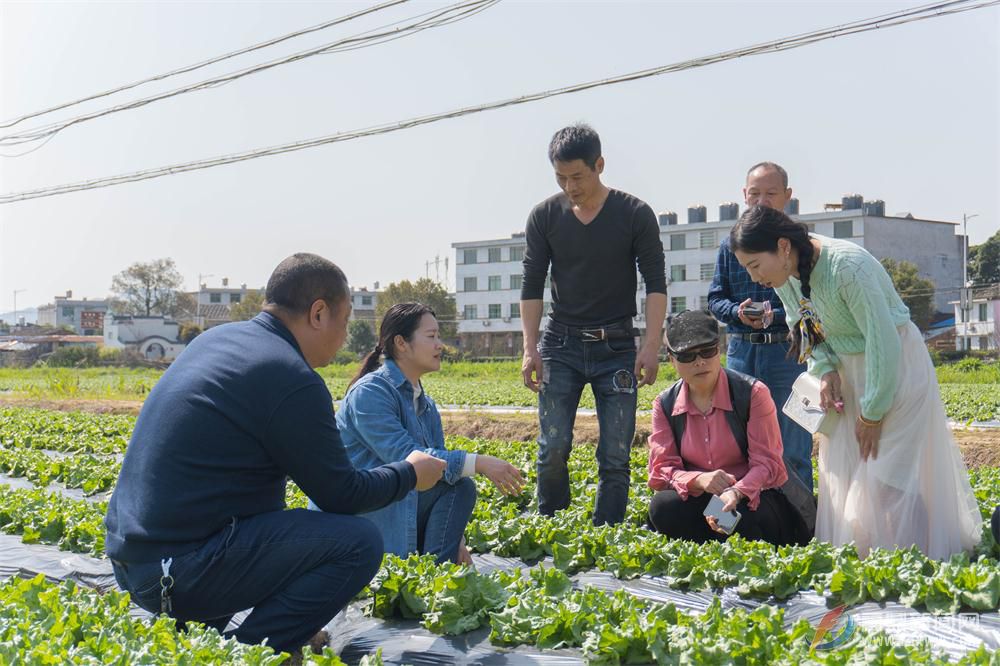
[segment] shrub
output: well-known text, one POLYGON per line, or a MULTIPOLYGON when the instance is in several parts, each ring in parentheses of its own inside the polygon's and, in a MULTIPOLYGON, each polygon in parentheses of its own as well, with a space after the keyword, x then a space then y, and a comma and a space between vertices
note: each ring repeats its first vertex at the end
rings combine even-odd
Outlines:
POLYGON ((100 350, 96 347, 71 346, 58 348, 46 358, 48 367, 92 367, 100 364, 100 350))

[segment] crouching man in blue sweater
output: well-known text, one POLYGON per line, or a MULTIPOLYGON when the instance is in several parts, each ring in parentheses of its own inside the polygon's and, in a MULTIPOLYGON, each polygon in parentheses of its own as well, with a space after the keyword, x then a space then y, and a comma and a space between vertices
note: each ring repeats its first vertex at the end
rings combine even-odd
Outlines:
POLYGON ((164 374, 147 398, 136 423, 106 515, 106 549, 119 584, 141 608, 185 621, 198 621, 223 630, 237 611, 254 608, 232 635, 245 644, 266 641, 272 648, 295 653, 369 582, 380 565, 384 548, 379 530, 368 520, 352 515, 377 509, 406 497, 409 490, 429 490, 441 478, 446 462, 416 451, 404 460, 365 471, 353 469, 335 424, 331 393, 314 369, 328 364, 345 340, 351 309, 347 279, 336 265, 314 254, 297 254, 282 261, 267 282, 264 311, 251 321, 218 326, 197 337, 164 374), (324 511, 285 510, 285 487, 288 476, 324 511))

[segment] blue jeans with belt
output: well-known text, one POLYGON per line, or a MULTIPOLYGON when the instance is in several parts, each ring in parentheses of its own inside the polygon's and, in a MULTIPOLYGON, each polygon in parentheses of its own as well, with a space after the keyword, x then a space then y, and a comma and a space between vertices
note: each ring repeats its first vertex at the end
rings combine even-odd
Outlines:
MULTIPOLYGON (((169 573, 173 581, 170 591, 172 609, 168 614, 180 622, 199 621, 222 632, 237 611, 254 608, 241 625, 227 634, 246 644, 258 644, 265 639, 276 651, 296 652, 370 582, 382 562, 383 546, 380 531, 369 521, 360 517, 297 509, 236 518, 192 552, 171 558, 169 573)), ((161 561, 140 563, 112 561, 116 581, 139 607, 154 613, 161 612, 161 561)))
POLYGON ((763 344, 755 344, 732 333, 729 337, 727 356, 727 367, 759 379, 768 387, 776 407, 784 448, 783 456, 786 466, 792 468, 809 489, 813 489, 812 458, 812 436, 782 412, 782 408, 790 395, 792 385, 799 374, 806 371, 806 365, 797 363, 797 359, 787 359, 789 344, 782 342, 763 344))
POLYGON ((620 523, 625 517, 630 481, 629 457, 635 428, 636 393, 634 371, 636 350, 634 338, 629 336, 586 342, 560 325, 549 324, 537 346, 543 361, 542 383, 538 398, 540 429, 538 440, 537 493, 540 514, 550 515, 569 506, 571 500, 567 464, 571 449, 576 412, 584 386, 589 383, 595 397, 600 433, 597 454, 599 481, 593 519, 595 525, 620 523))

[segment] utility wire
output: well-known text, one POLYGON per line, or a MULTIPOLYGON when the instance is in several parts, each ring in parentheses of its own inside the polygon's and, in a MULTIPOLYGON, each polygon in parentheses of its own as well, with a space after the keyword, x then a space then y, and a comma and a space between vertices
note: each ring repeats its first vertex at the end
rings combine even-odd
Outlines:
POLYGON ((236 80, 280 66, 315 56, 366 48, 415 34, 427 29, 444 26, 473 16, 497 4, 500 0, 465 0, 438 10, 423 13, 405 20, 419 19, 400 28, 392 28, 403 21, 364 32, 285 57, 178 88, 72 118, 0 137, 0 146, 12 146, 46 139, 74 125, 196 91, 221 86, 236 80))
POLYGON ((957 0, 926 5, 773 41, 618 76, 520 96, 490 103, 405 120, 276 146, 101 178, 1 195, 0 204, 8 203, 140 181, 173 174, 204 169, 336 143, 364 137, 380 135, 463 116, 580 92, 586 90, 702 67, 739 58, 792 49, 836 38, 984 8, 1000 4, 1000 0, 990 0, 971 3, 967 0, 957 0))
POLYGON ((149 83, 166 79, 181 74, 187 73, 229 59, 271 46, 301 36, 326 29, 409 1, 410 0, 392 0, 316 25, 309 27, 228 53, 144 79, 48 108, 26 114, 0 124, 0 128, 11 127, 26 120, 86 102, 116 94, 149 83))

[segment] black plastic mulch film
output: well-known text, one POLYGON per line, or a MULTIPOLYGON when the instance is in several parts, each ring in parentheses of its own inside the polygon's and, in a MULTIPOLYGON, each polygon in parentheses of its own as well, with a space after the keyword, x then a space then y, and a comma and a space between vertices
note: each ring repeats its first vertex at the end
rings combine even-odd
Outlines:
MULTIPOLYGON (((418 621, 377 619, 364 616, 359 604, 353 604, 327 624, 332 646, 347 663, 354 663, 381 646, 385 663, 421 665, 455 664, 558 665, 583 663, 581 651, 571 649, 540 651, 532 647, 502 648, 490 645, 487 627, 459 636, 441 636, 425 630, 418 621)), ((950 617, 936 617, 893 602, 882 604, 870 602, 849 609, 856 624, 872 631, 883 630, 900 643, 928 640, 934 649, 956 658, 984 644, 991 650, 1000 649, 1000 615, 996 612, 950 617)), ((101 591, 117 588, 109 560, 60 551, 54 546, 21 543, 20 536, 0 534, 0 578, 5 579, 13 576, 32 577, 40 573, 53 581, 72 580, 81 585, 101 591)), ((624 582, 605 572, 590 571, 572 576, 574 583, 580 587, 590 586, 611 592, 620 589, 642 598, 674 604, 680 612, 698 614, 706 611, 715 594, 671 589, 663 578, 644 577, 624 582)), ((829 610, 826 599, 812 592, 805 592, 777 605, 784 608, 787 627, 804 618, 815 626, 829 610)), ((484 572, 499 569, 509 570, 529 566, 519 560, 488 555, 473 555, 477 569, 484 572)), ((724 607, 752 610, 766 602, 741 598, 734 590, 726 589, 720 596, 724 607)), ((149 614, 134 607, 135 617, 145 617, 149 614)), ((550 566, 550 561, 543 561, 539 566, 550 566)), ((13 481, 3 477, 2 483, 13 481)))

